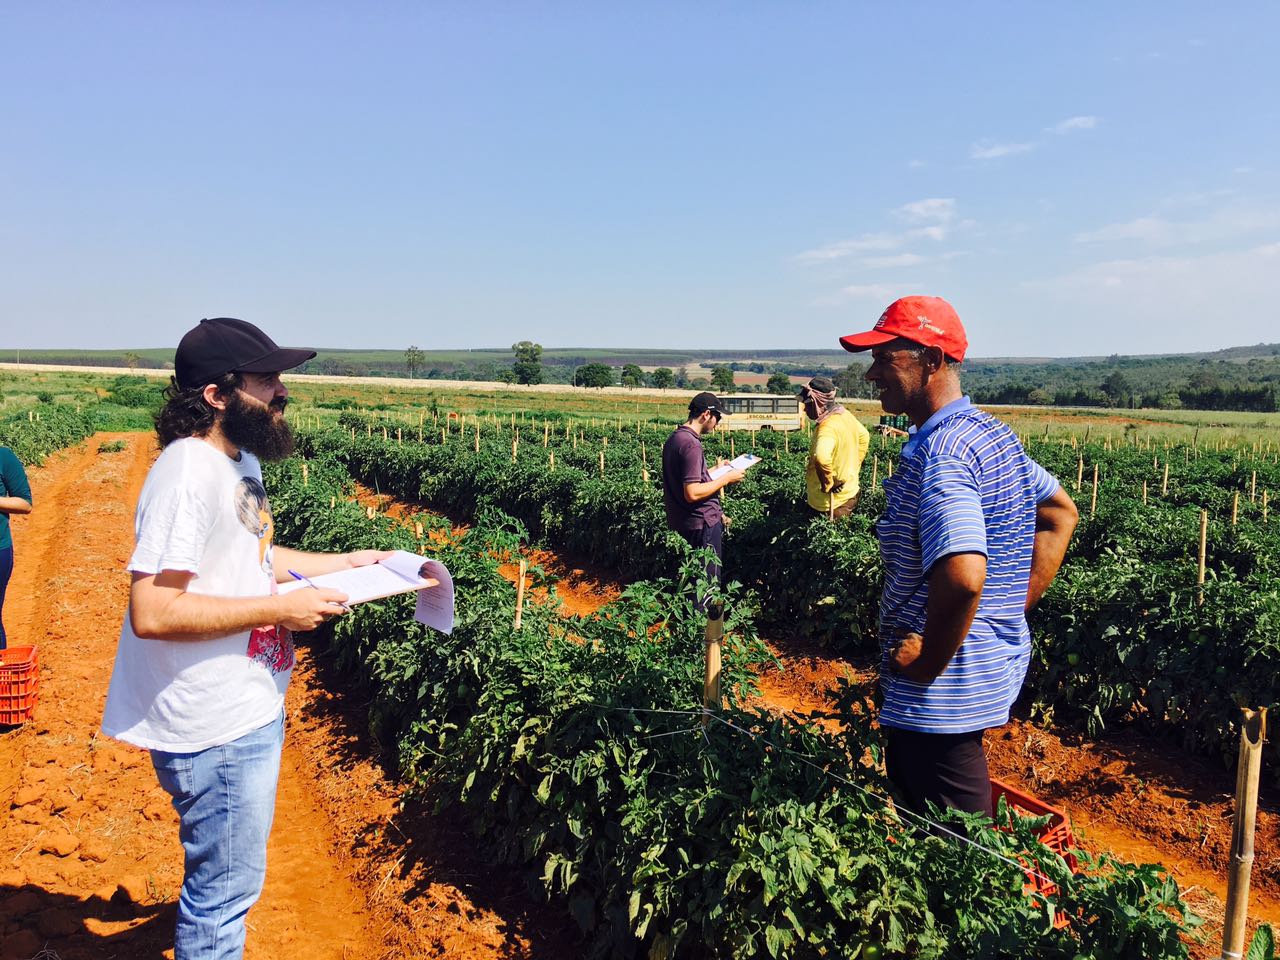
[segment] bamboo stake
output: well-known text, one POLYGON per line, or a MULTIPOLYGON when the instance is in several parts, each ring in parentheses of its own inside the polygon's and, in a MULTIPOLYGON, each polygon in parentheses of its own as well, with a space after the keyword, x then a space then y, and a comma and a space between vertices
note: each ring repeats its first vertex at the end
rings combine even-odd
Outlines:
POLYGON ((1145 507, 1148 502, 1148 486, 1146 480, 1144 480, 1142 486, 1142 501, 1145 507))
POLYGON ((599 452, 599 463, 600 475, 603 479, 605 475, 605 453, 603 447, 599 452))
POLYGON ((396 435, 397 433, 397 444, 402 446, 402 432, 401 428, 397 428, 396 435))
POLYGON ((892 478, 893 474, 893 463, 891 459, 887 463, 887 478, 892 478))
POLYGON ((549 471, 554 473, 555 469, 555 461, 554 450, 549 453, 549 471))
POLYGON ((1252 503, 1256 502, 1256 487, 1257 473, 1255 469, 1251 474, 1250 495, 1250 502, 1252 503))
POLYGON ((1267 707, 1257 709, 1244 708, 1237 773, 1237 788, 1224 927, 1222 958, 1238 958, 1243 955, 1251 871, 1254 858, 1254 840, 1262 746, 1265 738, 1267 707))
POLYGON ((305 461, 301 463, 301 470, 304 488, 309 485, 309 474, 308 465, 305 461))
POLYGON ((1091 518, 1096 512, 1098 493, 1098 488, 1099 468, 1096 462, 1093 469, 1091 505, 1090 510, 1091 518))
POLYGON ((1262 497, 1262 517, 1264 525, 1267 521, 1268 515, 1268 491, 1264 489, 1262 497))
POLYGON ((1164 468, 1161 492, 1162 497, 1167 495, 1169 468, 1167 458, 1164 467, 1164 468))
POLYGON ((723 635, 723 612, 716 606, 705 627, 704 710, 702 720, 704 728, 709 722, 709 715, 712 710, 719 710, 721 702, 721 642, 723 635))
POLYGON ((549 422, 544 422, 544 436, 543 443, 544 449, 548 447, 549 441, 549 422))
POLYGON ((1198 603, 1203 603, 1203 585, 1205 581, 1206 567, 1206 548, 1208 515, 1207 510, 1202 509, 1200 517, 1200 527, 1198 557, 1198 573, 1197 577, 1198 591, 1198 603))
POLYGON ((1077 493, 1081 491, 1083 479, 1083 460, 1082 456, 1078 456, 1078 469, 1075 489, 1077 493))
POLYGON ((1237 525, 1239 498, 1239 491, 1236 491, 1233 496, 1233 502, 1231 516, 1231 524, 1233 528, 1237 525))
POLYGON ((515 616, 513 627, 516 630, 520 630, 522 626, 522 616, 525 588, 525 579, 527 564, 525 559, 521 558, 519 562, 516 605, 515 616))

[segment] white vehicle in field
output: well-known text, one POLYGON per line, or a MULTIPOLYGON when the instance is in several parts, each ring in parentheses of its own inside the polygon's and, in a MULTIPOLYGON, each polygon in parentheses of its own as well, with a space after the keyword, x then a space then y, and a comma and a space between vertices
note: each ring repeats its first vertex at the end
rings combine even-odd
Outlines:
POLYGON ((801 429, 804 415, 800 402, 795 395, 742 394, 738 395, 720 395, 719 406, 724 415, 719 429, 744 430, 778 430, 789 431, 801 429))

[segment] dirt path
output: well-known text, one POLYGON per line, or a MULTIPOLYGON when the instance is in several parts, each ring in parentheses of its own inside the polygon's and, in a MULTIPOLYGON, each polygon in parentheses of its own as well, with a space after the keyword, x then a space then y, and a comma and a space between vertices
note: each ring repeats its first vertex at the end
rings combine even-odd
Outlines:
MULTIPOLYGON (((62 960, 154 960, 171 955, 172 929, 182 863, 175 815, 143 752, 97 736, 127 590, 125 564, 133 547, 133 508, 155 450, 149 435, 101 434, 30 472, 37 510, 14 523, 17 563, 5 610, 12 646, 34 641, 40 646, 41 686, 36 718, 18 729, 0 729, 0 810, 8 817, 0 837, 0 960, 23 960, 48 947, 62 960), (122 452, 98 453, 100 442, 119 439, 127 444, 122 452)), ((483 866, 461 828, 419 810, 382 769, 364 733, 365 704, 327 691, 342 688, 342 678, 322 676, 303 648, 287 700, 288 728, 266 888, 250 917, 246 957, 257 960, 304 956, 309 960, 444 956, 475 960, 527 957, 533 960, 562 960, 573 955, 524 896, 517 879, 483 866)))

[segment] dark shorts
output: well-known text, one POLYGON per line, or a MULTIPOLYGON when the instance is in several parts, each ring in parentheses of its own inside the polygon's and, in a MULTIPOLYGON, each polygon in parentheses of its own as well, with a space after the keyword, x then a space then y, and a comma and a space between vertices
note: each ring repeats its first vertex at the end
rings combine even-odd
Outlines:
POLYGON ((983 746, 983 730, 958 734, 936 734, 885 727, 887 774, 909 808, 922 815, 928 815, 928 801, 943 807, 992 815, 990 776, 983 746))

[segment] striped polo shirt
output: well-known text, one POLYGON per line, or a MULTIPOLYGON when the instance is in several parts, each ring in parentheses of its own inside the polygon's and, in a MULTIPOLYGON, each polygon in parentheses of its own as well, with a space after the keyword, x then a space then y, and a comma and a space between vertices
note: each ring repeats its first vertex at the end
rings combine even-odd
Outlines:
POLYGON ((884 702, 880 717, 882 726, 933 733, 964 733, 1005 724, 1024 679, 1030 659, 1030 636, 1024 613, 1029 581, 1037 505, 1056 493, 1058 482, 1027 456, 1015 434, 1004 424, 973 406, 966 395, 937 411, 903 446, 900 469, 883 483, 888 503, 876 526, 886 573, 880 608, 881 673, 884 702), (949 554, 979 552, 987 557, 986 581, 972 628, 946 669, 930 684, 916 683, 888 669, 889 650, 907 632, 924 633, 929 575, 935 562, 949 554))

